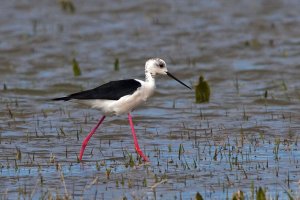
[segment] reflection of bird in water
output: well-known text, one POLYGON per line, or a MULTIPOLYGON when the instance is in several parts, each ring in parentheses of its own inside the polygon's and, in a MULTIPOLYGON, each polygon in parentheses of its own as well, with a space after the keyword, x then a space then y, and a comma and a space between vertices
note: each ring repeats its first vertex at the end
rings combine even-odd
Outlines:
POLYGON ((196 99, 196 103, 202 103, 209 102, 210 96, 210 88, 207 82, 208 81, 205 81, 203 76, 201 75, 200 75, 198 84, 196 86, 195 93, 196 99))
POLYGON ((191 88, 179 80, 170 73, 167 68, 166 64, 164 60, 158 58, 154 58, 147 61, 145 65, 145 81, 140 80, 136 79, 132 79, 113 81, 107 83, 93 89, 80 92, 76 93, 63 97, 52 99, 56 101, 62 100, 65 101, 73 100, 77 102, 89 105, 93 108, 98 109, 102 111, 103 115, 97 124, 83 141, 82 146, 80 151, 79 160, 81 160, 86 146, 92 136, 103 121, 106 115, 119 115, 127 113, 134 141, 136 152, 145 160, 143 161, 148 161, 148 159, 143 153, 139 147, 130 112, 137 107, 144 103, 153 93, 155 89, 155 76, 160 74, 163 75, 167 75, 180 83, 190 89, 191 88))

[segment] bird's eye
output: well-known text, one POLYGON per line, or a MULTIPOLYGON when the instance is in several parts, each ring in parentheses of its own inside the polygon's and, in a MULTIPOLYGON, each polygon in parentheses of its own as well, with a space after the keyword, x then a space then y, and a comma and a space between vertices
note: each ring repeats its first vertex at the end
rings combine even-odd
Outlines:
POLYGON ((162 64, 161 62, 159 65, 160 68, 163 68, 164 66, 163 62, 162 64))

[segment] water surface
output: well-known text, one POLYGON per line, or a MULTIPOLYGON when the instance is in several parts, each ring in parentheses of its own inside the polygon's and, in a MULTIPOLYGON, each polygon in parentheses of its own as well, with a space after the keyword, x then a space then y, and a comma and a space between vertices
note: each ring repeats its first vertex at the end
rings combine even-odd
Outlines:
POLYGON ((2 199, 39 199, 64 197, 90 199, 122 199, 193 199, 197 191, 206 199, 225 199, 241 189, 249 200, 260 186, 266 189, 268 197, 286 199, 288 191, 295 199, 299 198, 299 152, 298 140, 300 127, 299 38, 299 2, 278 0, 268 4, 262 1, 164 1, 116 1, 102 2, 94 1, 84 2, 74 1, 75 13, 63 9, 58 1, 3 1, 0 10, 0 102, 0 194, 2 199), (77 104, 47 101, 52 98, 95 87, 110 80, 126 78, 144 78, 144 63, 150 57, 160 57, 167 61, 169 70, 180 79, 192 86, 197 83, 199 75, 203 74, 211 86, 211 103, 195 105, 193 93, 167 77, 158 78, 156 95, 142 108, 132 113, 141 148, 149 157, 151 162, 145 166, 137 161, 126 116, 107 118, 88 145, 82 163, 77 163, 77 156, 83 139, 100 118, 101 113, 77 104), (74 77, 71 62, 75 57, 82 71, 82 76, 74 77), (117 57, 120 61, 120 71, 114 71, 114 62, 117 57), (135 160, 134 166, 130 168, 130 154, 135 160))

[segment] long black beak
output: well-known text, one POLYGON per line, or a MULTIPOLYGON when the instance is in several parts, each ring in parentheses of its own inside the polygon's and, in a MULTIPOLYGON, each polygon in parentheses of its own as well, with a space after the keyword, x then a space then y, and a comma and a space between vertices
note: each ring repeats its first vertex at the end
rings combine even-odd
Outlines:
POLYGON ((186 87, 190 89, 191 89, 191 88, 181 81, 171 74, 172 73, 166 72, 167 75, 180 83, 186 87))

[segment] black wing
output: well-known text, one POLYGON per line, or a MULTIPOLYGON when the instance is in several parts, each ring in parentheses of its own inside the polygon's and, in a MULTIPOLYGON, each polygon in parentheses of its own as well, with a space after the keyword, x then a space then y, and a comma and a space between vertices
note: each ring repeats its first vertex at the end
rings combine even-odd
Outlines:
POLYGON ((126 95, 128 95, 133 94, 140 86, 141 88, 141 83, 133 79, 128 79, 126 80, 112 81, 102 85, 93 89, 80 92, 68 95, 69 96, 59 98, 51 99, 56 101, 61 100, 67 101, 73 99, 98 99, 113 100, 117 100, 126 95))

